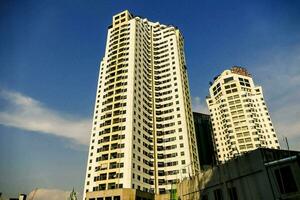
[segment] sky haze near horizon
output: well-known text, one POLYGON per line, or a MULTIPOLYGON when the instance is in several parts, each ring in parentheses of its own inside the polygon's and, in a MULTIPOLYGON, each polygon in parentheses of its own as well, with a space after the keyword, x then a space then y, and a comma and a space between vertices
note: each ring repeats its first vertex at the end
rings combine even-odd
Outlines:
POLYGON ((107 1, 51 0, 7 1, 1 1, 0 10, 1 43, 0 50, 0 152, 1 159, 0 172, 0 191, 7 197, 17 196, 19 192, 29 193, 38 186, 46 194, 60 191, 61 195, 65 195, 65 191, 71 191, 73 187, 82 194, 87 156, 87 151, 100 61, 104 54, 107 31, 107 27, 111 24, 112 16, 126 9, 132 13, 163 24, 172 24, 179 27, 185 39, 185 53, 189 77, 189 81, 193 103, 193 111, 207 112, 205 97, 208 93, 209 82, 218 74, 234 65, 245 66, 253 76, 256 86, 261 84, 272 121, 281 141, 283 135, 289 138, 291 149, 300 150, 300 91, 300 2, 291 0, 283 1, 254 0, 245 2, 239 1, 160 1, 129 1, 115 2, 107 1))

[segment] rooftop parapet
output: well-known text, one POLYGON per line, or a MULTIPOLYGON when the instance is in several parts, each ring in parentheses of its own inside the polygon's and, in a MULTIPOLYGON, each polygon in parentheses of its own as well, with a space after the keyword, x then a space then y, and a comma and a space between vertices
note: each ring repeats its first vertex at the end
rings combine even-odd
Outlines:
POLYGON ((234 66, 231 68, 231 72, 237 74, 245 76, 251 77, 251 75, 247 70, 246 68, 238 66, 234 66))

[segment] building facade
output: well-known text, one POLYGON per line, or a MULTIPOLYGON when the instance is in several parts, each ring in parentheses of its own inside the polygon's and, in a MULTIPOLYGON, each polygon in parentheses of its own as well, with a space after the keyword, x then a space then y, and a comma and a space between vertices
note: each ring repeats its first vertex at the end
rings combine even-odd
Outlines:
POLYGON ((112 23, 108 30, 105 54, 100 64, 100 68, 91 135, 84 191, 84 199, 92 199, 101 198, 110 190, 120 191, 122 195, 122 189, 131 189, 136 191, 157 194, 170 193, 174 184, 185 177, 193 174, 199 170, 199 165, 193 119, 191 108, 187 71, 184 54, 183 38, 179 30, 174 26, 151 22, 146 19, 132 15, 127 10, 114 16, 112 23))
POLYGON ((223 162, 245 152, 253 150, 260 147, 272 148, 279 149, 279 144, 267 107, 263 95, 262 87, 255 85, 251 76, 245 68, 234 66, 230 70, 226 70, 216 77, 215 78, 209 89, 210 96, 206 98, 211 115, 213 130, 213 135, 214 145, 218 161, 223 162))
POLYGON ((215 154, 214 149, 212 135, 213 135, 211 122, 210 115, 201 113, 193 112, 193 116, 194 120, 195 130, 197 141, 198 152, 198 156, 200 164, 200 168, 203 170, 210 168, 216 164, 215 154))

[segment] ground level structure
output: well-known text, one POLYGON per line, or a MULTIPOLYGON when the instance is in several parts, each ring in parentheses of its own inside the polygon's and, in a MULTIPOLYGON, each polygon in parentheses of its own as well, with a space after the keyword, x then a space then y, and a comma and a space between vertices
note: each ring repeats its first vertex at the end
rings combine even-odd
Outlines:
POLYGON ((263 149, 261 148, 244 154, 223 164, 202 172, 197 175, 185 180, 178 184, 177 189, 178 199, 185 200, 199 199, 204 200, 243 200, 290 199, 288 200, 300 199, 300 152, 292 151, 269 149, 263 149))

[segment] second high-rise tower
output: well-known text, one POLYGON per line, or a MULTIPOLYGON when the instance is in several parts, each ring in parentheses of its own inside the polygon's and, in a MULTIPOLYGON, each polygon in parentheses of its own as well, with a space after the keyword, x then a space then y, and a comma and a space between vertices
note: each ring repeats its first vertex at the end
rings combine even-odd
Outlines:
POLYGON ((243 153, 262 147, 267 148, 279 148, 279 144, 263 95, 262 87, 255 85, 253 79, 246 69, 242 67, 234 66, 230 70, 226 70, 216 77, 214 79, 209 90, 210 95, 207 99, 207 103, 210 111, 213 129, 213 138, 215 146, 215 150, 218 162, 224 162, 243 153))

